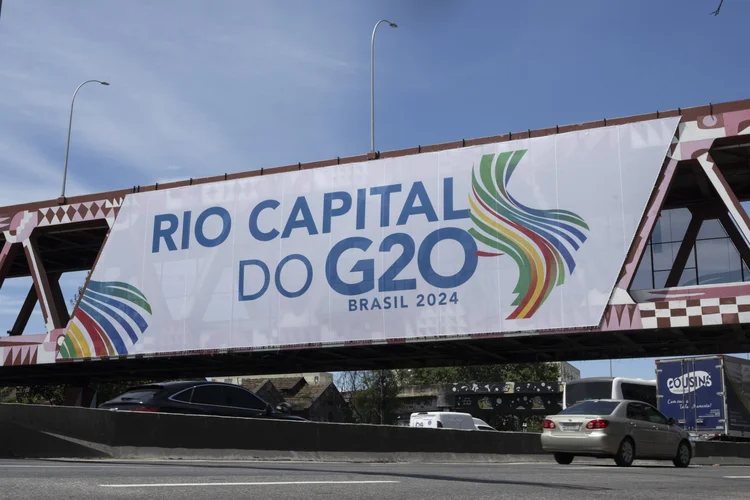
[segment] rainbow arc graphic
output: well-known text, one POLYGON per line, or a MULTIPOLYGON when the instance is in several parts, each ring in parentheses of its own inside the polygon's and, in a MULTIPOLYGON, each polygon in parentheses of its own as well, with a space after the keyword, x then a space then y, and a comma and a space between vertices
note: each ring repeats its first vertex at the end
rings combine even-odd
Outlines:
POLYGON ((483 155, 478 169, 472 169, 472 188, 469 198, 470 207, 469 214, 474 226, 468 231, 480 245, 477 255, 484 257, 496 257, 507 255, 513 259, 519 270, 519 278, 513 292, 518 295, 512 304, 515 308, 507 319, 526 319, 532 317, 545 302, 554 288, 563 285, 576 266, 574 254, 586 241, 589 228, 582 217, 570 211, 558 209, 548 210, 534 209, 523 204, 510 193, 509 184, 512 176, 527 150, 519 150, 510 152, 483 155))
POLYGON ((153 313, 146 297, 138 288, 123 282, 104 282, 90 281, 69 324, 59 350, 59 357, 64 359, 127 355, 129 351, 127 346, 136 344, 149 326, 146 320, 153 313))

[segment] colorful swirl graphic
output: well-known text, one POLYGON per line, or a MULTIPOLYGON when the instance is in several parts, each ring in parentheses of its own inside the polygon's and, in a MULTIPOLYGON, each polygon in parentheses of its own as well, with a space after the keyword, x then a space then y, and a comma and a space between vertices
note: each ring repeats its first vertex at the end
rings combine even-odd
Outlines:
POLYGON ((134 286, 121 282, 102 282, 90 281, 71 320, 59 350, 60 357, 64 359, 122 355, 128 355, 127 343, 136 344, 149 325, 144 318, 145 314, 151 315, 151 308, 145 296, 134 286))
POLYGON ((565 210, 543 210, 527 207, 514 198, 508 189, 510 179, 527 150, 520 150, 511 152, 484 155, 480 163, 478 176, 475 168, 472 172, 472 190, 469 197, 471 219, 474 225, 468 232, 487 250, 480 250, 477 255, 485 257, 506 254, 514 260, 519 269, 519 277, 514 292, 518 296, 512 304, 517 307, 507 319, 527 319, 534 315, 555 287, 565 284, 566 272, 572 274, 576 265, 573 254, 587 239, 585 232, 590 229, 583 218, 573 212, 565 210))

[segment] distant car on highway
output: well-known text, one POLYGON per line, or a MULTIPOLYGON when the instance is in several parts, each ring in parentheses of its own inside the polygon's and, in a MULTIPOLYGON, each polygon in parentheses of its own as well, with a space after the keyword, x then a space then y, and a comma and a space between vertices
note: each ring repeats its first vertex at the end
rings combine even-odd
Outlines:
POLYGON ((574 405, 553 416, 548 416, 544 421, 541 439, 543 449, 554 454, 555 460, 561 464, 570 464, 576 456, 614 458, 617 465, 627 467, 636 459, 672 460, 676 467, 687 467, 690 463, 692 451, 688 433, 676 426, 674 419, 668 419, 652 406, 639 401, 589 400, 574 405))
POLYGON ((279 405, 276 409, 251 392, 237 385, 206 381, 182 381, 151 384, 134 387, 117 397, 100 405, 100 409, 128 411, 207 415, 235 417, 268 418, 305 421, 305 419, 292 415, 288 404, 279 405))

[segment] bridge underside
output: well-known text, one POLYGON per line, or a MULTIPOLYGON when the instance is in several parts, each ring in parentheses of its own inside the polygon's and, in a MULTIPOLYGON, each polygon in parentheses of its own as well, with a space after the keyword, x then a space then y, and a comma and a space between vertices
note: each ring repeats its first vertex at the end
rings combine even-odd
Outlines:
MULTIPOLYGON (((32 277, 33 284, 8 337, 0 337, 0 384, 82 382, 90 380, 200 377, 205 375, 258 374, 502 363, 586 360, 750 352, 750 220, 741 202, 750 199, 750 100, 662 113, 683 118, 599 327, 592 330, 556 331, 519 335, 465 335, 437 340, 411 340, 259 350, 221 350, 69 361, 58 360, 57 350, 71 317, 58 283, 61 273, 92 269, 125 196, 137 190, 169 189, 189 182, 148 187, 0 209, 0 288, 6 279, 32 277), (25 333, 25 327, 38 302, 48 331, 25 333)), ((512 139, 504 136, 382 154, 383 158, 512 139)), ((609 125, 595 123, 529 132, 529 137, 609 125)), ((294 167, 312 168, 375 158, 357 157, 294 167)), ((614 124, 653 119, 652 115, 610 121, 614 124)), ((189 184, 220 182, 228 177, 191 180, 189 184)), ((255 172, 230 175, 229 179, 261 174, 255 172)), ((263 175, 290 170, 284 167, 265 171, 263 175)))
POLYGON ((721 325, 712 327, 614 332, 584 332, 561 335, 543 335, 478 339, 466 339, 382 345, 333 347, 322 349, 307 349, 166 357, 74 362, 20 366, 10 370, 0 370, 0 385, 56 383, 86 384, 98 381, 185 378, 228 375, 243 375, 358 370, 487 364, 615 359, 750 352, 750 325, 721 325))

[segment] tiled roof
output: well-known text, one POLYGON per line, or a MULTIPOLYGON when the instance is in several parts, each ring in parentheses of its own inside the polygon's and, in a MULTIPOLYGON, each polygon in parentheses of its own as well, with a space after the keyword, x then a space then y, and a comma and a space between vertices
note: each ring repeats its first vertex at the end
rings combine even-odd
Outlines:
POLYGON ((278 378, 270 377, 266 380, 270 380, 276 388, 280 391, 285 391, 290 390, 296 387, 299 383, 306 384, 304 377, 280 377, 278 378))
POLYGON ((246 379, 242 381, 242 386, 255 394, 259 390, 266 384, 271 381, 268 379, 246 379))
POLYGON ((290 403, 295 410, 307 409, 315 403, 320 397, 332 384, 308 385, 303 388, 293 397, 286 398, 286 401, 290 403))

